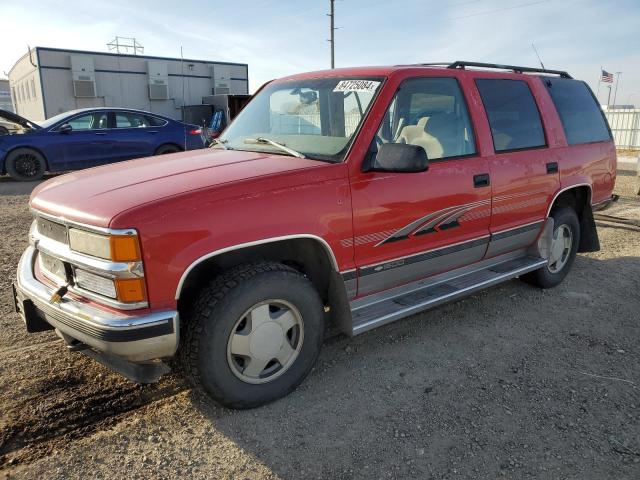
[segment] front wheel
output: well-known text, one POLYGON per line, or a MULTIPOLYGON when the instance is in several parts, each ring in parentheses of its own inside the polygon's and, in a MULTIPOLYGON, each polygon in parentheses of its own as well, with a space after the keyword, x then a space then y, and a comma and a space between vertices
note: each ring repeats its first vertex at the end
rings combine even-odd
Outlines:
POLYGON ((32 181, 39 180, 44 175, 46 167, 46 163, 42 154, 35 150, 28 148, 17 148, 8 154, 5 161, 5 167, 8 174, 14 179, 20 181, 32 181))
POLYGON ((183 340, 180 347, 179 358, 182 369, 190 381, 220 403, 233 408, 254 408, 286 395, 302 382, 313 366, 320 351, 324 331, 323 306, 317 291, 309 280, 297 271, 279 263, 264 262, 235 267, 217 278, 201 290, 184 323, 183 340))
POLYGON ((528 283, 544 288, 551 288, 560 284, 564 279, 573 265, 580 241, 580 224, 575 210, 569 207, 561 207, 552 211, 551 216, 554 220, 554 228, 549 258, 547 265, 537 270, 524 275, 521 278, 528 283))

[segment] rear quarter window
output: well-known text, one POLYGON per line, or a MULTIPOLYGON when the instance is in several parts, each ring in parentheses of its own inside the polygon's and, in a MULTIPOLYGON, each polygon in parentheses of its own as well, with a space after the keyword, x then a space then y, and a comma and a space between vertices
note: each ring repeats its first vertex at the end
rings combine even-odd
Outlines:
POLYGON ((544 78, 543 80, 562 122, 566 138, 569 145, 607 141, 611 140, 611 134, 601 110, 588 86, 583 81, 559 78, 544 78))
POLYGON ((505 79, 475 79, 490 124, 495 151, 499 152, 542 147, 546 145, 543 127, 537 106, 529 87, 525 81, 505 79))

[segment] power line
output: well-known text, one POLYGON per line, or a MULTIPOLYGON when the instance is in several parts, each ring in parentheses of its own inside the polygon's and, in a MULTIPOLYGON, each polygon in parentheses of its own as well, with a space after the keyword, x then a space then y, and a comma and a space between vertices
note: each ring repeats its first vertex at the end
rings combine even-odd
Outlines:
POLYGON ((452 19, 461 19, 473 17, 478 16, 489 15, 494 13, 498 13, 504 11, 516 9, 540 4, 547 3, 551 0, 540 0, 540 1, 522 4, 502 8, 489 11, 466 15, 464 16, 452 17, 452 19))

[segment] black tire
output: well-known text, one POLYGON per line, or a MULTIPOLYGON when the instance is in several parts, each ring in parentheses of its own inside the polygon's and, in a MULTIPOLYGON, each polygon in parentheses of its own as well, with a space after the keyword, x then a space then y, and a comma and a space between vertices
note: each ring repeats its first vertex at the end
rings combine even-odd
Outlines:
POLYGON ((564 249, 567 250, 566 258, 564 254, 558 258, 564 258, 563 264, 559 268, 557 262, 551 263, 539 269, 521 276, 521 279, 530 284, 543 288, 552 288, 560 284, 568 274, 574 262, 580 241, 580 222, 574 209, 569 207, 561 207, 551 211, 551 216, 554 220, 554 238, 555 240, 560 232, 566 233, 566 228, 571 232, 571 246, 564 249))
POLYGON ((5 162, 6 172, 14 179, 20 181, 33 181, 41 179, 45 172, 46 168, 46 162, 44 156, 35 150, 28 148, 18 148, 8 153, 5 162))
POLYGON ((262 262, 237 266, 216 278, 200 290, 182 323, 181 341, 177 359, 184 376, 197 388, 204 390, 211 398, 228 407, 242 409, 257 407, 287 395, 301 383, 311 370, 320 352, 324 331, 323 305, 318 293, 310 281, 297 271, 280 263, 262 262), (279 373, 273 374, 274 378, 263 383, 248 383, 240 378, 229 352, 238 327, 250 317, 249 310, 262 302, 280 299, 294 306, 302 321, 302 337, 298 336, 297 352, 286 368, 275 362, 275 367, 283 370, 279 373))
POLYGON ((155 151, 154 155, 162 155, 180 152, 181 150, 178 146, 170 144, 166 144, 168 145, 162 145, 155 151))
POLYGON ((9 134, 9 130, 5 127, 4 126, 0 126, 0 136, 4 135, 8 135, 9 134))

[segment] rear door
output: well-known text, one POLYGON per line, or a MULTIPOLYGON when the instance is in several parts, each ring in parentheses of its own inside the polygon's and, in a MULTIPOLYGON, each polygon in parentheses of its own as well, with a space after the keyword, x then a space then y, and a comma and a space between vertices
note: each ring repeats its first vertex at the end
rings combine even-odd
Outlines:
POLYGON ((542 100, 540 92, 536 92, 535 78, 520 75, 516 78, 475 78, 475 82, 484 106, 493 141, 494 154, 488 157, 493 195, 491 222, 491 240, 486 257, 493 257, 529 246, 535 241, 542 228, 552 196, 559 189, 558 156, 549 146, 550 141, 538 106, 542 100))
POLYGON ((112 113, 113 117, 114 133, 116 141, 111 161, 118 161, 149 156, 153 155, 160 128, 152 125, 150 120, 147 116, 134 112, 116 111, 112 113))
POLYGON ((405 143, 422 146, 428 154, 429 166, 428 171, 417 173, 363 172, 360 168, 352 177, 352 195, 354 234, 353 241, 358 279, 358 296, 365 295, 479 261, 484 256, 489 239, 489 226, 491 203, 491 188, 487 179, 489 173, 487 160, 479 155, 465 97, 455 76, 411 77, 401 83, 389 105, 371 146, 374 155, 378 145, 385 143, 405 143))

